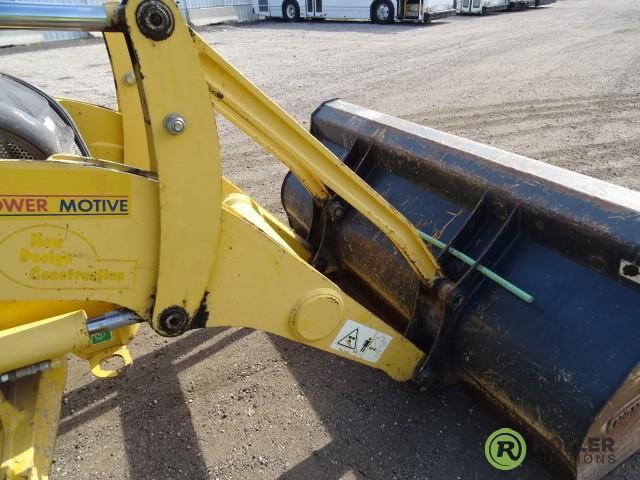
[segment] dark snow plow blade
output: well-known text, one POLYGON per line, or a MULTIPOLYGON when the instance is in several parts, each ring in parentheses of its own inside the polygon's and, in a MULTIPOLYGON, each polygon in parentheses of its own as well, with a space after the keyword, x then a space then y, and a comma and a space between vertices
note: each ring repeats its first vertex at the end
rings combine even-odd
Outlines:
POLYGON ((334 257, 324 261, 336 282, 431 353, 415 379, 427 385, 445 385, 459 378, 533 434, 529 451, 545 449, 575 479, 599 479, 640 447, 640 194, 614 185, 342 102, 333 100, 320 107, 312 117, 311 132, 422 231, 467 254, 534 297, 530 304, 478 273, 476 266, 467 266, 445 250, 431 247, 446 274, 464 293, 458 310, 440 325, 420 324, 421 310, 428 308, 414 274, 383 234, 351 208, 337 221, 327 223, 297 179, 289 173, 282 188, 283 205, 293 228, 303 236, 334 257))

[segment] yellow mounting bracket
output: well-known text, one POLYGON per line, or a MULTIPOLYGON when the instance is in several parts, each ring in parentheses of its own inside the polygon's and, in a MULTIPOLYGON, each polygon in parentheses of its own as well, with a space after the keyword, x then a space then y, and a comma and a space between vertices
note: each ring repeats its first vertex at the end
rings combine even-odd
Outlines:
POLYGON ((66 378, 66 356, 53 359, 54 368, 10 382, 5 390, 0 390, 0 478, 10 480, 27 480, 46 479, 54 452, 55 440, 60 413, 60 406, 66 378))
POLYGON ((182 333, 196 316, 206 298, 206 286, 210 277, 220 230, 221 166, 216 126, 209 102, 209 92, 188 27, 181 19, 181 14, 175 3, 129 1, 124 6, 124 24, 132 62, 143 111, 151 170, 158 173, 160 212, 160 236, 157 285, 151 323, 155 330, 165 335, 182 333), (166 37, 153 24, 158 17, 172 23, 166 37))
POLYGON ((116 354, 130 364, 131 358, 125 346, 130 337, 127 330, 138 326, 127 327, 105 335, 95 337, 88 332, 86 313, 81 310, 0 330, 0 441, 0 479, 34 479, 46 477, 54 448, 56 429, 60 413, 60 402, 66 378, 66 353, 72 352, 90 360, 94 374, 98 376, 112 376, 118 372, 105 371, 100 365, 105 359, 116 354))

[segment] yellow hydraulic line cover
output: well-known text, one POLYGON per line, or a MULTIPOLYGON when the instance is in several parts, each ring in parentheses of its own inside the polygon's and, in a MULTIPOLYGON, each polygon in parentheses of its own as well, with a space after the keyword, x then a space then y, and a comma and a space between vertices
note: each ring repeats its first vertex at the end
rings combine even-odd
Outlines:
POLYGON ((56 358, 89 346, 90 340, 86 326, 86 316, 83 310, 66 314, 18 326, 0 331, 0 373, 5 373, 29 365, 56 358))

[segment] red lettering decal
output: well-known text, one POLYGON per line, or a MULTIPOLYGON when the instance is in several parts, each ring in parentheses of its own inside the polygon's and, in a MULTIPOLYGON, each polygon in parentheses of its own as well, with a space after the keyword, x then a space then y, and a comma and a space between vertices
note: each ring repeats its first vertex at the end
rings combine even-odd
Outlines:
POLYGON ((12 199, 4 199, 5 207, 6 210, 10 212, 20 212, 23 210, 24 200, 22 198, 18 200, 14 198, 10 198, 12 199))

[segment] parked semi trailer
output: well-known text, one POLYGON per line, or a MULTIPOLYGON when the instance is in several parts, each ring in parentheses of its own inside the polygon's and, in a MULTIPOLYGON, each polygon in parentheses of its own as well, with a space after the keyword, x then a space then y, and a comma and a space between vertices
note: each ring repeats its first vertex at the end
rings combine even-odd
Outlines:
POLYGON ((346 1, 338 0, 254 0, 254 10, 256 14, 268 18, 280 18, 291 22, 314 18, 344 20, 370 20, 375 23, 387 24, 396 21, 416 21, 428 23, 432 20, 447 17, 455 14, 454 0, 350 0, 346 1))

